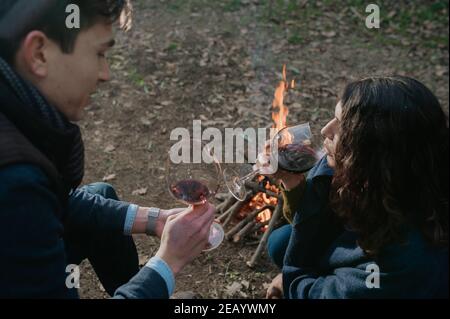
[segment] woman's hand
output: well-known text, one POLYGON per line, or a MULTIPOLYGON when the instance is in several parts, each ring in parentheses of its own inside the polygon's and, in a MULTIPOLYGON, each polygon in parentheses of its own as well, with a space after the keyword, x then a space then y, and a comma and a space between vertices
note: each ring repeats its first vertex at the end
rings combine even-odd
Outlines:
POLYGON ((268 288, 266 294, 266 299, 282 299, 283 297, 283 286, 282 275, 280 272, 272 281, 272 282, 268 288))
POLYGON ((270 150, 270 145, 266 142, 265 151, 259 154, 256 163, 253 168, 255 170, 260 170, 260 174, 270 177, 283 185, 286 190, 290 190, 296 187, 305 181, 305 177, 304 174, 298 173, 291 173, 284 170, 278 167, 276 167, 271 163, 270 150))

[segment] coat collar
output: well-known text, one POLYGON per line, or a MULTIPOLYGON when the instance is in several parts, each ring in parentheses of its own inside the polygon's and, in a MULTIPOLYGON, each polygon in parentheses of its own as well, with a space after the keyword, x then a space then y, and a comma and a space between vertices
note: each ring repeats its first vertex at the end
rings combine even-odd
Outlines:
POLYGON ((332 176, 334 175, 334 171, 328 164, 326 154, 325 156, 321 158, 317 164, 312 168, 308 174, 308 179, 314 179, 315 177, 322 176, 332 176))

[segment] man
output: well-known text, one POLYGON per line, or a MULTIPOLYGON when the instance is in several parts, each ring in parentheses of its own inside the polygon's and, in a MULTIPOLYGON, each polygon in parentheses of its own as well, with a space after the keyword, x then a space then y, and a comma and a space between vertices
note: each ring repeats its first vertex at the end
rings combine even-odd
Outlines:
POLYGON ((0 5, 0 248, 0 298, 75 298, 79 296, 68 280, 67 266, 89 259, 107 292, 116 298, 167 298, 173 293, 175 275, 206 247, 210 226, 214 218, 214 208, 209 204, 197 209, 176 209, 168 211, 120 202, 112 187, 105 184, 97 184, 78 189, 83 177, 84 149, 79 127, 72 123, 80 120, 92 94, 100 82, 108 81, 110 75, 105 54, 114 43, 113 24, 121 16, 127 16, 129 7, 127 1, 89 0, 1 0, 0 5), (161 237, 161 244, 156 256, 150 259, 146 266, 139 270, 137 253, 131 234, 145 233, 161 237), (81 15, 80 29, 66 28, 66 9, 69 4, 78 5, 81 15))

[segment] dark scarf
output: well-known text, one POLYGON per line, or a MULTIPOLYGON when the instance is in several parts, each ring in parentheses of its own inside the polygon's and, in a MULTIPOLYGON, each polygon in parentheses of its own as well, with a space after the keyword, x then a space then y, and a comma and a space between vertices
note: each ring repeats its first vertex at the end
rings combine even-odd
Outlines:
POLYGON ((46 100, 35 87, 20 77, 11 67, 7 62, 0 58, 0 86, 7 85, 10 89, 6 92, 13 96, 5 97, 7 101, 2 100, 0 104, 0 112, 5 115, 32 144, 49 159, 58 171, 64 185, 65 190, 69 192, 77 188, 80 184, 83 178, 84 172, 84 147, 81 135, 80 128, 76 125, 68 121, 65 116, 52 106, 46 100), (9 99, 18 101, 18 103, 14 103, 9 99))

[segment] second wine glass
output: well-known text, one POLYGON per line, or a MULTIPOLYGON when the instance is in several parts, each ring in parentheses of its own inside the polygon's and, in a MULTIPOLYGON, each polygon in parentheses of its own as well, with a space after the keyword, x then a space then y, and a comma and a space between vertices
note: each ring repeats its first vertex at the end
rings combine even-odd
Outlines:
MULTIPOLYGON (((193 206, 194 210, 201 209, 201 206, 206 204, 209 198, 215 195, 219 189, 222 173, 220 164, 209 147, 200 140, 192 139, 187 139, 179 142, 170 149, 166 167, 166 179, 170 194, 178 201, 184 204, 193 206)), ((224 231, 221 225, 216 222, 212 223, 209 239, 210 246, 204 250, 209 251, 218 247, 222 242, 224 238, 224 231)))
MULTIPOLYGON (((317 151, 312 139, 312 135, 309 123, 306 123, 298 125, 284 128, 278 132, 271 138, 269 143, 265 152, 271 158, 267 164, 272 168, 274 174, 280 168, 286 171, 294 173, 303 173, 311 169, 317 162, 320 158, 320 151, 317 151)), ((231 194, 239 201, 245 200, 246 192, 245 183, 261 173, 261 169, 252 170, 247 164, 246 170, 241 169, 239 173, 229 167, 223 171, 223 177, 226 185, 231 194)))

